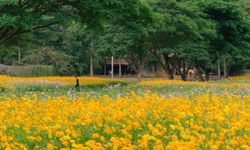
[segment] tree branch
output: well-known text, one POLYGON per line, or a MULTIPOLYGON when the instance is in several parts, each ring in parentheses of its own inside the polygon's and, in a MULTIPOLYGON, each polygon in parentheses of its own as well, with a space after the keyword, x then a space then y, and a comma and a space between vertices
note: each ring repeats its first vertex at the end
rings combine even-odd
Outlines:
POLYGON ((160 57, 155 53, 157 52, 155 52, 151 49, 150 48, 150 52, 155 56, 157 60, 163 68, 163 69, 167 71, 168 70, 165 64, 163 63, 165 62, 162 62, 160 57))
POLYGON ((43 25, 37 26, 31 29, 22 31, 21 33, 25 33, 37 30, 39 29, 48 27, 55 24, 59 23, 59 21, 53 21, 55 22, 51 22, 43 25))
POLYGON ((21 34, 34 31, 39 29, 48 27, 55 24, 59 23, 59 21, 53 21, 55 22, 51 22, 43 25, 39 25, 31 29, 27 30, 23 30, 20 28, 17 29, 10 34, 5 36, 1 37, 0 41, 0 45, 1 45, 6 42, 10 40, 16 36, 20 34, 21 34))

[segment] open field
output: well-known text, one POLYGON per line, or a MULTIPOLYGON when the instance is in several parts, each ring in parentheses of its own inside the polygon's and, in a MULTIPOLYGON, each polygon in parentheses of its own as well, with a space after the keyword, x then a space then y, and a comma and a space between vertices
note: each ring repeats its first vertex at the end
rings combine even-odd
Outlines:
POLYGON ((75 77, 55 77, 21 78, 5 76, 0 76, 0 148, 5 149, 123 149, 250 149, 250 127, 249 123, 250 113, 250 76, 243 76, 230 78, 227 80, 204 82, 185 82, 177 80, 157 80, 157 79, 127 82, 123 80, 91 77, 80 77, 81 88, 77 91, 74 87, 75 81, 75 77))
POLYGON ((250 150, 250 0, 0 0, 0 150, 174 150, 250 150))

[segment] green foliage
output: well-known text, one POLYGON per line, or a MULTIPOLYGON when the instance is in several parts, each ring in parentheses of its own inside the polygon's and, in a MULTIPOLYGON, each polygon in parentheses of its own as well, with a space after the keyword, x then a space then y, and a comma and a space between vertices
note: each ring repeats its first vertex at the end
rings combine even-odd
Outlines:
POLYGON ((22 63, 32 65, 37 65, 41 64, 46 65, 51 65, 55 67, 56 74, 61 75, 66 75, 71 73, 71 66, 70 61, 71 57, 61 52, 48 48, 42 48, 33 52, 29 55, 25 56, 21 61, 22 63))
POLYGON ((139 0, 112 0, 98 1, 86 0, 82 1, 76 0, 48 0, 44 1, 30 0, 25 0, 21 1, 15 0, 7 1, 3 0, 5 1, 1 1, 0 6, 0 44, 5 43, 21 34, 48 27, 52 25, 57 24, 67 23, 70 19, 75 20, 79 20, 90 28, 94 29, 98 29, 102 28, 103 23, 107 21, 110 22, 122 22, 130 17, 132 22, 140 16, 143 9, 139 0))
POLYGON ((102 65, 105 60, 105 59, 99 52, 100 48, 98 48, 98 46, 102 46, 99 39, 100 35, 98 32, 90 29, 86 26, 81 24, 77 22, 73 22, 70 26, 66 27, 64 32, 66 33, 63 38, 61 47, 57 47, 59 49, 68 55, 72 56, 71 61, 70 61, 74 74, 80 75, 85 74, 83 75, 89 74, 90 64, 90 57, 94 58, 93 59, 93 65, 96 73, 98 73, 101 68, 101 63, 102 65))
POLYGON ((0 56, 0 63, 5 64, 11 65, 17 58, 17 53, 18 49, 16 48, 12 48, 2 47, 0 46, 1 51, 0 56))
POLYGON ((103 64, 112 56, 125 59, 138 74, 139 76, 148 63, 157 60, 158 64, 166 71, 171 80, 175 69, 180 74, 183 80, 186 80, 188 71, 195 68, 199 71, 200 75, 204 74, 207 76, 211 73, 216 73, 219 60, 224 63, 224 72, 234 74, 242 72, 250 63, 250 3, 246 0, 231 1, 227 0, 128 0, 110 0, 100 1, 86 0, 82 1, 76 0, 49 0, 45 1, 29 0, 20 1, 14 0, 5 1, 0 1, 0 63, 11 65, 12 64, 32 64, 51 65, 55 67, 56 74, 61 75, 78 74, 76 75, 89 74, 92 65, 95 73, 101 73, 103 64))
POLYGON ((42 65, 36 65, 20 66, 10 66, 0 65, 0 74, 4 74, 12 76, 51 76, 56 75, 55 69, 54 66, 42 65))
MULTIPOLYGON (((226 59, 228 67, 230 73, 230 67, 235 68, 236 66, 243 69, 249 62, 250 50, 249 44, 250 40, 250 26, 249 17, 246 13, 242 8, 239 3, 235 2, 225 1, 222 0, 218 1, 211 0, 205 2, 201 4, 203 11, 208 15, 208 19, 212 20, 216 23, 217 37, 211 42, 210 47, 210 54, 214 56, 212 61, 215 62, 216 60, 221 58, 226 59)), ((241 69, 239 70, 234 72, 242 71, 241 69)))
POLYGON ((210 20, 206 19, 206 15, 202 12, 200 8, 196 2, 188 1, 176 1, 156 1, 152 4, 154 7, 155 13, 162 16, 157 25, 153 27, 150 31, 151 36, 149 40, 151 44, 151 52, 157 59, 168 75, 169 79, 173 79, 173 70, 176 70, 182 77, 185 81, 187 77, 188 70, 201 64, 204 66, 204 62, 206 62, 206 67, 211 66, 210 57, 207 52, 208 48, 208 44, 212 39, 216 37, 215 24, 210 20))

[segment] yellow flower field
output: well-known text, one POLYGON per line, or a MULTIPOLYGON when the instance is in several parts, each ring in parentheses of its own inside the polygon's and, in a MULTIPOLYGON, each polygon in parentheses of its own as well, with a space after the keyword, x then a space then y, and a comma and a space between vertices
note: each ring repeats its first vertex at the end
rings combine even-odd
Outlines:
POLYGON ((250 75, 244 75, 240 76, 231 77, 228 79, 235 80, 247 80, 248 79, 249 80, 250 79, 250 75))
MULTIPOLYGON (((154 149, 159 150, 167 149, 171 150, 180 149, 207 149, 211 150, 222 149, 250 149, 250 127, 249 123, 250 113, 250 109, 249 105, 250 101, 249 89, 250 85, 249 81, 245 82, 238 82, 238 78, 215 82, 185 82, 177 80, 146 80, 139 82, 131 82, 130 86, 111 86, 89 89, 82 88, 80 91, 75 91, 74 86, 76 78, 72 77, 40 77, 28 78, 4 76, 0 76, 0 149, 46 149, 50 150, 57 149, 65 150, 70 149, 80 150, 83 149, 132 149, 154 149), (43 90, 46 86, 50 87, 51 84, 66 86, 66 88, 51 87, 51 90, 43 90), (42 84, 41 88, 28 89, 35 84, 42 84), (1 88, 6 89, 1 91, 1 88), (25 85, 24 87, 18 85, 25 85)), ((120 81, 106 78, 88 77, 79 77, 81 85, 91 85, 108 84, 116 81, 120 81)))
POLYGON ((79 96, 75 101, 65 96, 53 98, 49 97, 44 100, 39 100, 36 94, 30 99, 26 96, 14 99, 7 98, 3 101, 0 101, 0 149, 60 149, 64 150, 69 149, 101 149, 158 149, 156 150, 170 149, 249 149, 250 141, 250 127, 249 123, 250 113, 250 95, 241 96, 231 96, 227 94, 221 95, 202 95, 191 98, 184 97, 164 98, 147 91, 144 95, 139 96, 132 92, 126 96, 114 99, 107 96, 103 96, 98 99, 85 99, 79 96))
MULTIPOLYGON (((167 80, 161 79, 163 80, 145 80, 138 83, 138 85, 145 86, 155 86, 170 85, 174 84, 175 85, 190 85, 205 86, 216 87, 214 86, 221 87, 229 87, 227 88, 234 87, 250 87, 250 83, 238 83, 234 82, 224 83, 216 83, 206 82, 190 81, 187 82, 179 80, 167 80)), ((237 79, 239 78, 234 78, 237 79)), ((232 78, 231 80, 233 80, 232 78)))
MULTIPOLYGON (((0 87, 4 87, 8 89, 13 89, 14 85, 23 84, 48 84, 63 85, 61 86, 68 85, 75 85, 76 83, 76 78, 74 77, 61 77, 57 76, 45 77, 14 77, 2 75, 0 75, 0 87)), ((137 85, 142 86, 150 86, 169 85, 173 85, 171 84, 178 85, 189 85, 208 86, 229 87, 250 87, 250 83, 239 83, 235 82, 223 83, 217 83, 199 82, 195 81, 197 82, 190 81, 186 82, 179 80, 154 79, 156 80, 144 80, 138 83, 137 85)), ((122 80, 106 78, 94 77, 78 77, 79 80, 81 85, 89 85, 108 84, 114 82, 122 82, 122 80)), ((237 80, 245 80, 249 79, 249 76, 239 76, 237 77, 232 77, 228 79, 232 81, 237 80)))
POLYGON ((15 88, 13 86, 3 83, 0 82, 0 89, 5 89, 9 90, 15 88))
MULTIPOLYGON (((14 77, 2 75, 0 75, 0 80, 2 83, 9 84, 51 84, 72 85, 76 84, 76 78, 74 77, 62 77, 58 76, 40 77, 14 77)), ((81 85, 89 85, 104 84, 112 82, 118 80, 113 80, 108 78, 90 77, 78 77, 79 80, 81 85)))

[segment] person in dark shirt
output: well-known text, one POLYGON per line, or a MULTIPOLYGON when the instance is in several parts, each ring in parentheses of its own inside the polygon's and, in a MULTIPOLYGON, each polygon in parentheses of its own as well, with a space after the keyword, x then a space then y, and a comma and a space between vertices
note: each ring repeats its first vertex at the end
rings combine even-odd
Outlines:
POLYGON ((75 76, 76 80, 76 84, 75 87, 79 92, 80 88, 80 85, 79 80, 77 76, 75 76))

